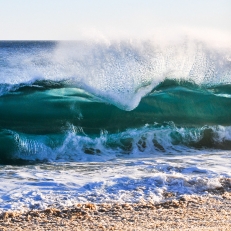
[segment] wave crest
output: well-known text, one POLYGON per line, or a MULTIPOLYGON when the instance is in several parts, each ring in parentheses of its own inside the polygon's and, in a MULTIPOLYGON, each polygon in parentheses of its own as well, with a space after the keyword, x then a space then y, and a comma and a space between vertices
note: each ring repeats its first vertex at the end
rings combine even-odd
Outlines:
POLYGON ((197 41, 186 40, 180 43, 170 44, 163 46, 150 41, 88 42, 60 42, 53 46, 38 46, 36 43, 27 49, 27 43, 20 43, 15 52, 7 52, 7 48, 2 47, 6 62, 1 73, 1 94, 5 93, 21 84, 33 83, 37 79, 56 82, 64 80, 73 87, 81 88, 101 98, 110 102, 123 110, 131 110, 137 107, 142 97, 149 93, 150 91, 167 77, 175 79, 182 79, 200 84, 213 85, 230 83, 231 75, 230 49, 221 49, 208 47, 207 44, 197 41))

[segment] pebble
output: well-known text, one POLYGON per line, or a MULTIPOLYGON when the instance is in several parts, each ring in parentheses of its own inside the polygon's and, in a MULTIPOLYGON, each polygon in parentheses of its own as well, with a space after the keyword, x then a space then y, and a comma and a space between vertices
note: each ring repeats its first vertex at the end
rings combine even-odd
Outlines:
POLYGON ((40 211, 32 210, 25 213, 7 212, 0 214, 0 231, 31 230, 63 230, 67 231, 107 230, 157 230, 196 230, 231 230, 231 194, 230 179, 224 182, 225 187, 217 189, 215 189, 216 196, 211 195, 203 196, 184 196, 177 199, 176 197, 169 199, 174 195, 169 192, 166 196, 166 202, 156 204, 146 201, 142 201, 139 203, 112 203, 96 204, 92 203, 78 204, 72 207, 59 209, 55 208, 48 208, 40 211))

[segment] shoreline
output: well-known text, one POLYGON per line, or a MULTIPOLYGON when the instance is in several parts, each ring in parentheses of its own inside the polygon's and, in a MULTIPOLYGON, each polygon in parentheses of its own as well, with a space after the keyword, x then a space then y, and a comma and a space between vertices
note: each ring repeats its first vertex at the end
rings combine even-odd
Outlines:
POLYGON ((73 207, 60 209, 54 208, 50 208, 43 210, 32 210, 23 213, 15 212, 5 212, 0 215, 0 231, 7 230, 79 230, 83 231, 88 230, 196 230, 231 230, 231 192, 226 191, 217 196, 184 196, 178 199, 169 199, 162 203, 154 204, 150 202, 130 203, 109 203, 95 204, 91 203, 77 204, 73 207))

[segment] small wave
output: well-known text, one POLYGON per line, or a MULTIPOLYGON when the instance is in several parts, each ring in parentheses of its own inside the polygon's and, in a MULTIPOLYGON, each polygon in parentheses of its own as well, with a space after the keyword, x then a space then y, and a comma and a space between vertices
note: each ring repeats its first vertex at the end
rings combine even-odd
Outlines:
POLYGON ((207 149, 211 152, 211 150, 231 150, 231 127, 217 126, 205 126, 200 128, 186 127, 177 127, 172 122, 164 124, 157 124, 150 126, 145 126, 139 129, 129 129, 123 132, 110 134, 106 131, 102 132, 99 136, 89 136, 84 133, 82 129, 71 126, 68 132, 63 134, 49 135, 30 135, 7 130, 2 130, 0 134, 1 155, 0 159, 1 163, 16 163, 24 161, 80 161, 100 161, 111 160, 120 157, 149 157, 155 155, 170 155, 168 154, 185 155, 188 153, 203 151, 207 149))

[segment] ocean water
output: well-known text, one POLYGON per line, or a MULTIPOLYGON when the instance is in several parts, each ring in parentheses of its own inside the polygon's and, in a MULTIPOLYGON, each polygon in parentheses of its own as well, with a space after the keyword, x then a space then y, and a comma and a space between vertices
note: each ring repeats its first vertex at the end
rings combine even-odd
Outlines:
POLYGON ((184 195, 208 195, 212 189, 221 186, 222 178, 231 178, 231 48, 218 48, 197 40, 186 39, 178 42, 161 45, 151 41, 82 41, 73 42, 43 41, 0 41, 0 211, 11 210, 44 209, 48 206, 70 206, 76 203, 89 201, 97 203, 104 202, 134 202, 145 200, 156 202, 163 200, 165 192, 172 192, 176 197, 184 195))

